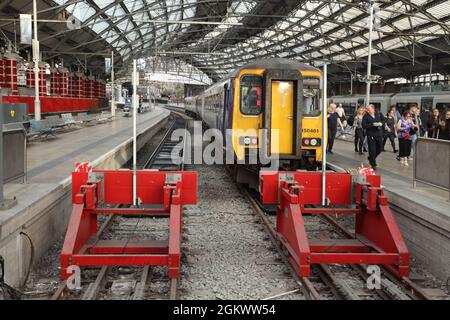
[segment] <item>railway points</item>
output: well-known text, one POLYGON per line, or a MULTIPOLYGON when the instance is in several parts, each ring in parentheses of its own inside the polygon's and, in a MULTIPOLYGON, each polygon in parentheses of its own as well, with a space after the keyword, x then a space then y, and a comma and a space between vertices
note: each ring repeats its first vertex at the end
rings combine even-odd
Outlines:
POLYGON ((0 3, 0 242, 0 300, 145 300, 168 317, 250 316, 284 318, 287 306, 297 311, 311 300, 334 300, 369 301, 374 304, 390 300, 450 300, 450 53, 448 48, 450 9, 449 1, 283 1, 252 1, 84 0, 74 1, 6 0, 0 3))

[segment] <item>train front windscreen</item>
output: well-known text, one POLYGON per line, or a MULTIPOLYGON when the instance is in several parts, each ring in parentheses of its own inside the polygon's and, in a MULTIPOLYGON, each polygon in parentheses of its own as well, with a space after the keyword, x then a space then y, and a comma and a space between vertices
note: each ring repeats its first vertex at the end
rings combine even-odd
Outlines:
POLYGON ((303 78, 303 116, 316 116, 320 115, 320 80, 317 78, 303 78))

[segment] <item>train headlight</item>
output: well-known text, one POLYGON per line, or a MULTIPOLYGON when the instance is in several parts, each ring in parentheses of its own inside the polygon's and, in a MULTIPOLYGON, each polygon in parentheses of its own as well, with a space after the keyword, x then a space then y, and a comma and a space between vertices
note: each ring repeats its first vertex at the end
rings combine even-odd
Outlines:
POLYGON ((252 146, 256 146, 258 143, 258 138, 253 136, 242 136, 240 137, 239 138, 239 144, 241 145, 252 146))
POLYGON ((319 138, 303 138, 302 141, 302 145, 306 147, 319 147, 321 144, 321 139, 319 138))

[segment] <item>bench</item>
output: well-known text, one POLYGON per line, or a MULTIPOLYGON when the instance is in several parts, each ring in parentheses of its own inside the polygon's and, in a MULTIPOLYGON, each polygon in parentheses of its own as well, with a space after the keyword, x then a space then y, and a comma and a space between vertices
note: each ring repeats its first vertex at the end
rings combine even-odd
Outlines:
POLYGON ((101 113, 97 115, 97 120, 101 122, 106 121, 111 121, 113 120, 113 116, 112 116, 111 112, 107 111, 102 111, 101 113))
POLYGON ((55 132, 55 128, 53 128, 50 124, 47 119, 37 121, 33 119, 30 122, 32 131, 26 136, 32 137, 36 135, 38 135, 41 139, 43 138, 48 139, 48 136, 51 135, 55 137, 56 138, 55 132))
POLYGON ((91 115, 86 112, 82 112, 84 113, 80 113, 77 115, 77 119, 80 123, 87 124, 91 124, 93 122, 97 121, 97 117, 95 117, 91 115))
POLYGON ((52 128, 57 129, 65 127, 66 125, 63 119, 58 116, 60 115, 54 115, 52 116, 48 116, 43 120, 46 120, 49 127, 50 126, 52 128))
POLYGON ((66 114, 61 114, 61 118, 63 119, 65 124, 70 127, 72 125, 76 125, 78 123, 73 117, 71 113, 64 113, 66 114))

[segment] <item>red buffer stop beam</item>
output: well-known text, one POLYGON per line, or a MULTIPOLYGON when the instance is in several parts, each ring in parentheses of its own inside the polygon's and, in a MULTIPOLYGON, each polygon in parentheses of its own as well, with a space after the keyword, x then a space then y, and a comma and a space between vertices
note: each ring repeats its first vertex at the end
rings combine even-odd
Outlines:
POLYGON ((147 170, 136 171, 137 195, 141 203, 139 208, 124 207, 133 203, 133 172, 129 170, 110 171, 106 170, 95 170, 91 172, 72 172, 72 197, 73 207, 61 255, 61 279, 67 279, 70 275, 67 267, 74 265, 79 267, 86 266, 104 266, 108 265, 121 266, 167 266, 169 278, 178 278, 180 270, 180 247, 182 223, 182 205, 193 204, 197 203, 197 174, 193 172, 163 172, 147 170), (146 215, 150 217, 162 216, 169 217, 169 237, 166 241, 154 240, 102 240, 97 237, 97 214, 113 214, 122 215, 133 214, 146 215))
POLYGON ((388 201, 381 186, 381 178, 377 175, 363 175, 353 176, 348 173, 338 173, 330 172, 326 173, 326 196, 329 201, 329 206, 321 207, 321 191, 322 177, 320 172, 282 172, 262 171, 260 175, 260 191, 263 204, 278 204, 276 230, 278 238, 289 254, 289 260, 300 276, 310 276, 311 264, 373 264, 388 265, 394 268, 399 276, 409 276, 409 253, 394 217, 388 205, 388 201), (305 214, 355 214, 355 234, 353 239, 310 239, 307 234, 304 219, 305 214))

